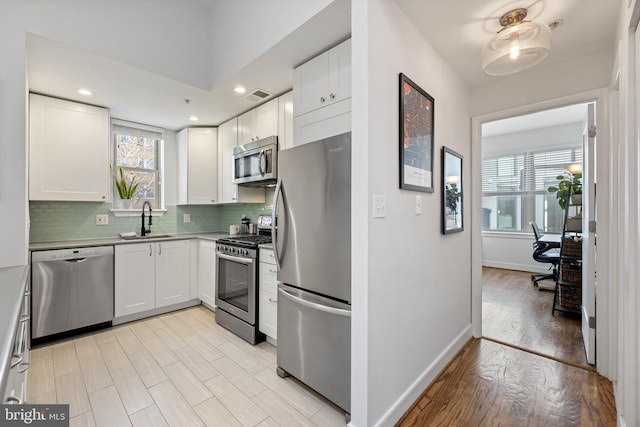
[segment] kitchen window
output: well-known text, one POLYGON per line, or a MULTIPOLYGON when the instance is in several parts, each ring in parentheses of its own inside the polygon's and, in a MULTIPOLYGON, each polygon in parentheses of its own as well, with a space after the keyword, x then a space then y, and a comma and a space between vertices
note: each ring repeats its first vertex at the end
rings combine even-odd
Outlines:
POLYGON ((536 222, 544 233, 558 233, 562 231, 564 214, 558 203, 554 194, 547 191, 548 187, 557 185, 556 176, 565 173, 565 166, 582 162, 582 146, 574 145, 565 148, 504 154, 485 156, 482 161, 482 229, 486 231, 507 232, 531 232, 529 222, 536 222))
MULTIPOLYGON (((121 166, 127 183, 134 179, 138 187, 133 199, 132 208, 136 210, 141 209, 144 202, 149 201, 153 209, 163 209, 163 188, 162 183, 163 155, 163 136, 164 130, 150 126, 113 119, 112 124, 112 133, 114 149, 113 160, 114 170, 116 174, 121 166)), ((114 185, 114 200, 117 205, 120 200, 117 190, 114 185)))

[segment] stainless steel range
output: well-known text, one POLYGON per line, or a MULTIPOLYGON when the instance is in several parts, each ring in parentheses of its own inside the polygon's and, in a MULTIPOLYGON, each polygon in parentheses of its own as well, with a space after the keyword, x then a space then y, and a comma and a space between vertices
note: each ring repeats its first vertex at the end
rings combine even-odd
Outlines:
POLYGON ((252 344, 259 343, 266 338, 258 329, 258 245, 271 243, 271 220, 260 217, 258 228, 259 235, 240 235, 219 239, 216 246, 216 261, 217 265, 216 274, 216 322, 252 344), (260 224, 269 223, 268 227, 260 224))

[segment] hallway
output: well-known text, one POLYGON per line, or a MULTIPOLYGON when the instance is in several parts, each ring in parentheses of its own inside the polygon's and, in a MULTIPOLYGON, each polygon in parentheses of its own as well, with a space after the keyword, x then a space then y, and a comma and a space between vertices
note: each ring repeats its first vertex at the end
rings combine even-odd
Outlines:
POLYGON ((580 368, 484 339, 471 339, 445 369, 414 404, 397 425, 401 427, 432 426, 536 425, 545 426, 616 426, 616 411, 612 385, 609 380, 590 370, 580 368))

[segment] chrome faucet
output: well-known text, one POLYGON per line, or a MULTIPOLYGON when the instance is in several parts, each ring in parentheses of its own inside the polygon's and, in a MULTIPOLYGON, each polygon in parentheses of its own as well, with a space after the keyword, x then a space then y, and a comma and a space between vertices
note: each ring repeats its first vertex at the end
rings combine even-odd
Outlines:
POLYGON ((145 236, 147 233, 151 234, 152 216, 152 210, 151 205, 149 201, 146 201, 143 203, 141 219, 142 220, 141 231, 141 236, 145 236), (148 224, 148 228, 149 229, 145 228, 145 207, 148 206, 149 208, 148 224))

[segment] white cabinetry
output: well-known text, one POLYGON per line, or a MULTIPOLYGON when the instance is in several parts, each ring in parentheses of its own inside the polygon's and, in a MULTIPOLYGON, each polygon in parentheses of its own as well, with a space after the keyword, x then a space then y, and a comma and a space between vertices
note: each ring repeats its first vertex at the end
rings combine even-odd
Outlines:
POLYGON ((215 307, 216 281, 216 242, 214 241, 201 240, 199 243, 198 266, 199 299, 207 306, 212 309, 215 307))
POLYGON ((111 180, 109 166, 109 113, 107 109, 34 94, 30 94, 29 139, 29 200, 96 201, 103 202, 111 200, 111 180))
POLYGON ((293 91, 289 91, 278 98, 278 145, 279 151, 293 147, 293 91))
POLYGON ((154 309, 155 305, 155 243, 142 243, 140 244, 128 244, 115 246, 115 253, 114 264, 115 268, 114 275, 115 287, 114 291, 115 299, 115 318, 154 309))
POLYGON ((300 66, 294 70, 293 100, 294 116, 293 122, 294 144, 299 145, 320 139, 351 131, 351 40, 348 40, 300 66))
POLYGON ((259 259, 259 330, 277 342, 277 272, 273 250, 271 249, 259 248, 259 259))
POLYGON ((155 301, 156 307, 161 307, 188 301, 190 298, 190 240, 179 240, 177 241, 168 241, 156 243, 156 263, 155 267, 156 287, 156 297, 155 301))
POLYGON ((185 302, 190 299, 190 240, 177 240, 151 243, 140 243, 117 245, 115 249, 115 293, 115 314, 116 318, 135 314, 174 304, 185 302))
POLYGON ((187 128, 177 133, 178 151, 178 205, 200 205, 216 203, 218 198, 218 153, 217 128, 187 128))
POLYGON ((229 203, 265 203, 265 190, 262 188, 256 188, 240 186, 233 184, 234 165, 233 156, 233 148, 238 147, 238 118, 235 118, 220 125, 218 129, 218 164, 219 178, 218 203, 224 204, 229 203))
POLYGON ((238 117, 238 144, 242 145, 259 139, 278 134, 278 99, 275 98, 245 113, 238 117))
POLYGON ((298 116, 329 105, 351 98, 351 41, 350 39, 296 68, 294 72, 293 90, 294 94, 294 116, 298 116))

